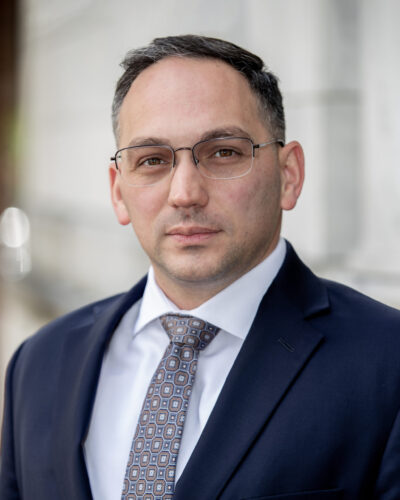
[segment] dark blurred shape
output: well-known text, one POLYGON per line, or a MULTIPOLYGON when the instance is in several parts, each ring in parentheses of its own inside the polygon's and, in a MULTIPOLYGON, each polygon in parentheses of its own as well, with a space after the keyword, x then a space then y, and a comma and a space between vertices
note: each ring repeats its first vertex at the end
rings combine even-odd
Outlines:
POLYGON ((0 213, 8 206, 12 204, 15 192, 15 172, 13 166, 13 150, 14 138, 17 90, 17 65, 18 43, 18 8, 19 2, 16 0, 3 0, 0 3, 0 213))

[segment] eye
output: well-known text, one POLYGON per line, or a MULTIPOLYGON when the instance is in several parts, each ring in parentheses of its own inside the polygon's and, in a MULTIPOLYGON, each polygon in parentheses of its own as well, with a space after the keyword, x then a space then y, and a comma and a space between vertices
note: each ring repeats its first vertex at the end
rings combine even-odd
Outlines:
POLYGON ((167 161, 161 158, 156 157, 152 157, 142 161, 139 164, 140 167, 142 165, 147 166, 157 166, 168 163, 167 161))
POLYGON ((213 154, 218 158, 231 158, 231 157, 236 155, 238 153, 232 149, 227 148, 223 148, 218 150, 213 154))
POLYGON ((170 156, 161 152, 155 152, 157 153, 152 152, 152 153, 140 157, 136 159, 135 164, 135 168, 149 168, 147 169, 156 168, 163 168, 167 167, 171 164, 172 160, 170 156))

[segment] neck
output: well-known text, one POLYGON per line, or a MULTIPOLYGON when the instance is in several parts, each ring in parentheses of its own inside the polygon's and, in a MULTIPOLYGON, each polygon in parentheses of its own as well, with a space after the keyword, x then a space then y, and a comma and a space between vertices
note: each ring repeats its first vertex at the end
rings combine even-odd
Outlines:
POLYGON ((232 283, 235 279, 227 283, 213 283, 210 287, 210 283, 192 282, 168 282, 165 280, 159 278, 155 272, 155 278, 156 282, 166 296, 181 310, 191 310, 196 308, 217 294, 232 283))
POLYGON ((226 276, 217 277, 213 276, 203 280, 189 280, 179 279, 163 272, 153 262, 154 276, 157 284, 163 292, 179 309, 186 310, 191 310, 198 307, 219 293, 248 272, 269 256, 276 246, 277 241, 268 252, 254 262, 252 266, 247 268, 240 268, 226 276))

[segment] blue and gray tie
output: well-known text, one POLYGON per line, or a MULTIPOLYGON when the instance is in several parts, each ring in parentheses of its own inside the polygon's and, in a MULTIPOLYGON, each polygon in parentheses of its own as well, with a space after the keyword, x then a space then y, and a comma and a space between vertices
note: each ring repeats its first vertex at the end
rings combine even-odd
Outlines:
POLYGON ((199 353, 214 339, 219 330, 216 326, 191 316, 175 314, 168 314, 160 317, 161 323, 170 338, 170 342, 153 376, 144 401, 133 440, 126 471, 121 500, 165 500, 173 498, 176 466, 187 411, 194 381, 199 353))

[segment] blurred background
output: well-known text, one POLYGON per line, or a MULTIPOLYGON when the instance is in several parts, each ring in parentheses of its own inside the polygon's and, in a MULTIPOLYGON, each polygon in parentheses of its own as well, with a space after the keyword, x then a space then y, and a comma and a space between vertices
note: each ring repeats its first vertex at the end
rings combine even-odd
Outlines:
POLYGON ((49 319, 86 303, 129 288, 146 271, 148 263, 130 228, 118 226, 109 201, 107 167, 115 146, 111 130, 110 110, 115 84, 121 73, 119 63, 129 49, 144 45, 157 36, 193 33, 226 38, 260 55, 280 79, 285 101, 289 140, 298 139, 306 152, 306 185, 297 209, 285 215, 283 233, 295 246, 303 259, 320 275, 343 281, 386 303, 400 307, 400 63, 400 2, 393 0, 191 0, 2 0, 0 39, 0 399, 6 365, 16 347, 49 319))

